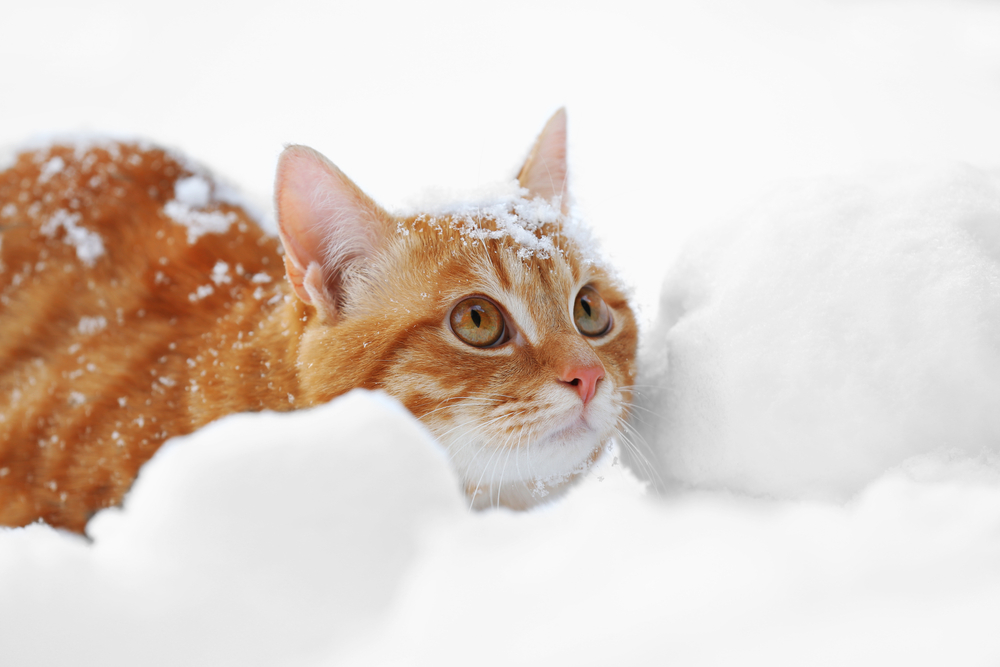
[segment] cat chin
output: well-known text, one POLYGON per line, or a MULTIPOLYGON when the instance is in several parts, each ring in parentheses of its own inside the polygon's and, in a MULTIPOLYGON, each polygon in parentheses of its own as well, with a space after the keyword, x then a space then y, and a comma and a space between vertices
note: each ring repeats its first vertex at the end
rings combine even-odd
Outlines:
MULTIPOLYGON (((594 464, 605 449, 606 440, 600 440, 575 466, 563 467, 563 472, 547 476, 527 479, 507 479, 490 483, 468 483, 465 490, 470 502, 470 508, 477 510, 502 507, 514 510, 524 510, 553 501, 563 496, 577 478, 594 464)), ((553 443, 545 443, 551 447, 553 443)))
POLYGON ((574 428, 562 428, 553 436, 537 439, 517 450, 507 449, 501 460, 501 450, 497 450, 479 466, 469 466, 463 471, 464 487, 473 509, 502 506, 514 509, 523 509, 555 499, 582 473, 589 469, 600 456, 612 434, 595 430, 579 420, 574 428))
POLYGON ((595 462, 614 433, 618 408, 604 396, 583 410, 573 407, 539 433, 524 432, 526 439, 513 442, 510 436, 470 443, 449 443, 459 452, 466 453, 466 459, 453 458, 474 507, 491 505, 490 501, 479 498, 492 492, 492 505, 497 506, 498 492, 502 505, 514 508, 536 504, 570 482, 595 462), (503 502, 502 498, 510 496, 510 502, 503 502), (525 494, 535 499, 529 503, 525 494))

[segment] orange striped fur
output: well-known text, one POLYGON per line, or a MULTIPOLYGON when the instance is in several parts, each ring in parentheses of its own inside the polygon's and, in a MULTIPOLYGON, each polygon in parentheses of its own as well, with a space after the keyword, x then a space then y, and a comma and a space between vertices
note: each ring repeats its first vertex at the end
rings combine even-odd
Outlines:
MULTIPOLYGON (((563 229, 563 216, 529 230, 535 239, 550 238, 551 250, 529 252, 497 219, 451 215, 394 217, 379 208, 319 154, 302 147, 289 147, 280 161, 276 192, 280 239, 266 234, 221 186, 170 152, 133 143, 98 143, 88 146, 54 146, 20 155, 15 165, 0 175, 0 525, 24 525, 38 519, 79 532, 97 509, 120 503, 142 466, 163 442, 232 412, 297 409, 323 403, 355 387, 381 389, 400 400, 448 449, 471 505, 526 508, 559 492, 594 460, 620 423, 628 403, 637 333, 627 299, 611 274, 563 229), (452 309, 468 295, 481 295, 500 307, 512 338, 494 348, 475 348, 459 339, 448 322, 452 309), (581 336, 574 322, 574 299, 584 285, 594 286, 610 309, 612 326, 602 337, 581 336), (582 400, 578 368, 603 369, 590 400, 582 400)), ((565 186, 565 121, 561 111, 547 126, 519 177, 529 196, 558 197, 565 186)))

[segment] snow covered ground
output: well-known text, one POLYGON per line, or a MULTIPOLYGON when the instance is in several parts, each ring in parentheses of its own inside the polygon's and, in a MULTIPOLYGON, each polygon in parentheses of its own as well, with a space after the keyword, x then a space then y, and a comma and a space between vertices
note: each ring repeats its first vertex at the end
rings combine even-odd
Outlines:
POLYGON ((609 6, 517 1, 485 8, 471 3, 295 3, 229 6, 180 1, 153 11, 111 0, 92 3, 21 3, 4 11, 1 147, 50 133, 97 131, 143 136, 179 148, 238 185, 267 209, 276 156, 285 142, 307 143, 324 152, 377 200, 390 207, 411 205, 429 185, 466 190, 510 176, 548 115, 561 104, 569 108, 571 178, 578 207, 633 285, 643 322, 644 392, 635 425, 650 447, 648 464, 626 469, 615 451, 563 501, 528 514, 468 512, 439 449, 404 411, 379 395, 355 393, 312 412, 234 416, 166 445, 143 471, 124 508, 103 512, 90 524, 91 542, 38 525, 0 532, 0 665, 24 665, 795 664, 995 665, 1000 649, 1000 261, 1000 4, 983 2, 622 2, 609 6))

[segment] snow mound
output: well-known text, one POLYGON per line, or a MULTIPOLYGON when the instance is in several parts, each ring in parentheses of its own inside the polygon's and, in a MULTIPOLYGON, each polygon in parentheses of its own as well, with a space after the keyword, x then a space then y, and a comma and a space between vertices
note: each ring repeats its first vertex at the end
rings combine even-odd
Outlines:
POLYGON ((1000 654, 1000 644, 990 626, 1000 585, 994 555, 1000 546, 1000 488, 996 464, 953 465, 943 458, 926 458, 921 475, 902 469, 885 474, 845 507, 823 503, 758 501, 728 494, 691 492, 655 504, 633 494, 612 469, 602 484, 591 481, 545 512, 483 514, 470 526, 456 521, 434 526, 378 633, 369 642, 315 664, 332 665, 620 665, 854 664, 992 664, 1000 654))
POLYGON ((1000 214, 1000 174, 965 166, 944 170, 881 171, 857 179, 809 184, 771 196, 735 223, 690 245, 664 283, 659 320, 641 352, 645 376, 639 427, 652 450, 655 466, 668 483, 720 488, 774 497, 843 498, 910 457, 939 450, 969 457, 1000 452, 1000 214))
POLYGON ((928 454, 883 476, 845 507, 820 503, 759 501, 695 491, 662 503, 643 498, 637 482, 608 456, 562 502, 530 512, 467 512, 441 452, 398 405, 378 395, 356 392, 318 409, 286 414, 238 415, 167 444, 142 471, 122 510, 104 510, 89 526, 93 542, 36 524, 23 529, 0 529, 0 633, 5 665, 359 665, 662 664, 741 664, 749 654, 762 663, 795 665, 824 647, 817 664, 994 664, 1000 652, 993 626, 1000 586, 995 555, 1000 547, 1000 466, 996 460, 978 462, 928 454))
POLYGON ((220 420, 192 435, 168 442, 143 469, 122 508, 104 510, 87 527, 93 542, 37 524, 23 529, 0 529, 0 634, 5 664, 206 665, 294 664, 315 652, 347 644, 381 616, 416 549, 422 527, 436 517, 466 513, 457 485, 440 450, 401 406, 381 395, 356 391, 328 405, 291 414, 242 414, 220 420), (53 627, 59 628, 60 641, 50 641, 53 627))

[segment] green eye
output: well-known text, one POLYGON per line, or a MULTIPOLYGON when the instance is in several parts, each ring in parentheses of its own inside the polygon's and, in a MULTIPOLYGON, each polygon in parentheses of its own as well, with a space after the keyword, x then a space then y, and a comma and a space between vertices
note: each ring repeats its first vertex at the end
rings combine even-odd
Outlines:
POLYGON ((504 334, 505 328, 503 316, 496 305, 483 297, 468 297, 455 306, 450 317, 451 328, 457 337, 464 342, 475 347, 488 347, 498 342, 504 334))
POLYGON ((590 286, 584 286, 576 297, 573 312, 576 325, 581 334, 592 337, 601 336, 609 331, 612 323, 610 309, 595 289, 590 286))

